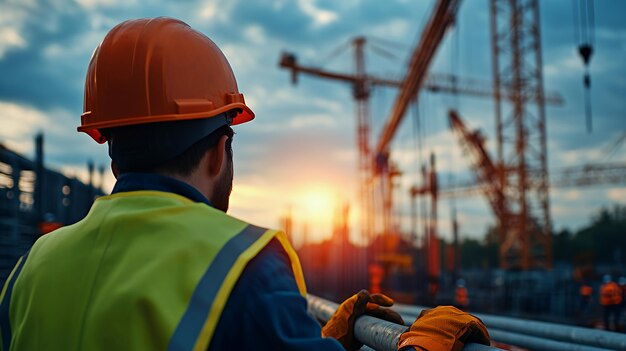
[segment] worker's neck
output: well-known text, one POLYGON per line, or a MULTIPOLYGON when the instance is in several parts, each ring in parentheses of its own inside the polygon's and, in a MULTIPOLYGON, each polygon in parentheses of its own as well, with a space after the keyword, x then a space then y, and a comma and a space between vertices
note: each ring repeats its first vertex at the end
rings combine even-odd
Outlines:
POLYGON ((184 176, 179 174, 161 173, 163 175, 176 179, 189 185, 193 187, 197 190, 208 199, 211 199, 213 191, 213 184, 212 180, 207 178, 206 176, 202 176, 201 172, 194 171, 190 175, 184 176))

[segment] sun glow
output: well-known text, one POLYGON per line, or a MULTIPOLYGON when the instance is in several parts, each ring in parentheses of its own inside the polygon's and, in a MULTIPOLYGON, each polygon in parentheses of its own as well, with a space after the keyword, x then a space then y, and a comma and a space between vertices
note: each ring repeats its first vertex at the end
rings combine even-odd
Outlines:
POLYGON ((296 198, 296 206, 299 211, 310 223, 332 223, 334 210, 337 206, 336 196, 327 187, 321 186, 315 186, 306 190, 296 198))

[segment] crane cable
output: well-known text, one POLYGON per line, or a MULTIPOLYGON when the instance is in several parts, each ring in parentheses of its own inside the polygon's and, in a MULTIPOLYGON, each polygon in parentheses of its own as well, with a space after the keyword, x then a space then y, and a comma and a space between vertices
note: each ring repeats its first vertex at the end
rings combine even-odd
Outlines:
POLYGON ((592 133, 592 121, 591 98, 590 92, 591 86, 591 81, 589 71, 589 64, 592 56, 595 39, 594 29, 595 25, 593 0, 573 0, 573 10, 574 22, 575 38, 579 54, 583 60, 584 68, 583 84, 585 91, 585 108, 587 132, 592 133))
MULTIPOLYGON (((460 109, 460 105, 458 89, 458 83, 457 78, 459 77, 460 67, 461 48, 460 41, 461 32, 460 31, 460 18, 456 18, 454 25, 454 30, 450 38, 451 42, 450 62, 451 66, 451 71, 453 79, 453 98, 451 106, 454 110, 459 111, 460 109)), ((454 164, 452 151, 448 153, 448 164, 449 168, 448 172, 448 187, 455 188, 455 177, 453 167, 454 164)), ((456 218, 456 205, 455 196, 450 196, 449 201, 449 208, 451 212, 451 218, 456 218)), ((452 146, 449 150, 453 150, 452 146)))
MULTIPOLYGON (((413 126, 412 130, 414 146, 413 146, 418 156, 414 159, 414 166, 413 171, 415 175, 414 181, 415 185, 419 184, 420 174, 421 176, 420 169, 422 162, 422 149, 423 151, 421 120, 420 110, 421 106, 417 99, 414 99, 412 103, 413 117, 413 126)), ((413 207, 411 213, 412 221, 411 228, 411 232, 414 236, 413 240, 413 244, 419 247, 420 245, 420 238, 419 231, 420 221, 421 197, 417 199, 414 197, 418 196, 413 193, 411 201, 413 207)))

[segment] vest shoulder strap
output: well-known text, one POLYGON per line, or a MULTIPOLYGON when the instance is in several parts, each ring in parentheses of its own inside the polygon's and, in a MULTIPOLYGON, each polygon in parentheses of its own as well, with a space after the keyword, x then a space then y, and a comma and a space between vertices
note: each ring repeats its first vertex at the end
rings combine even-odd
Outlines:
POLYGON ((289 256, 296 281, 301 294, 306 297, 306 292, 303 275, 297 255, 289 243, 284 232, 270 230, 252 225, 248 225, 240 232, 230 239, 217 255, 197 285, 186 310, 171 338, 167 350, 206 350, 212 337, 224 307, 236 283, 248 262, 253 258, 275 237, 279 241, 289 256))

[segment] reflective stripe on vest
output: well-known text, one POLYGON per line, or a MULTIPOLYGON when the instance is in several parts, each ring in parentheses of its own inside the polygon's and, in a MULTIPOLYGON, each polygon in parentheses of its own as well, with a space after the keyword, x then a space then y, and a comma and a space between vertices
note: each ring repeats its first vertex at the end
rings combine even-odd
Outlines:
POLYGON ((62 350, 82 349, 99 350, 119 349, 148 350, 158 349, 179 350, 206 350, 231 292, 246 266, 272 239, 277 239, 290 259, 295 280, 302 295, 307 295, 298 257, 283 232, 253 226, 229 216, 204 204, 196 203, 175 194, 155 191, 135 191, 105 196, 98 199, 85 219, 74 225, 62 228, 39 239, 30 252, 28 262, 24 259, 18 263, 3 292, 2 304, 7 317, 7 330, 0 319, 4 348, 62 350))
POLYGON ((206 339, 210 339, 217 324, 217 320, 225 303, 216 304, 219 290, 226 288, 224 283, 219 285, 215 282, 224 282, 230 272, 234 267, 236 261, 244 251, 248 250, 266 231, 266 229, 250 225, 229 241, 220 251, 198 284, 185 313, 175 331, 168 346, 168 350, 192 350, 197 343, 201 343, 201 332, 205 329, 206 339))

